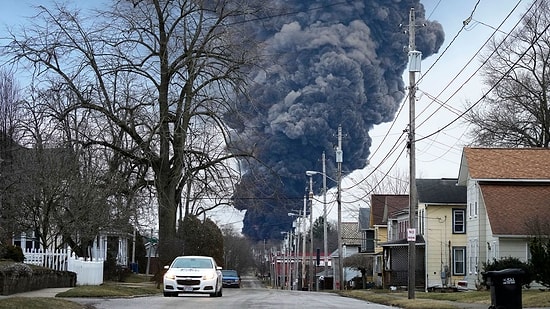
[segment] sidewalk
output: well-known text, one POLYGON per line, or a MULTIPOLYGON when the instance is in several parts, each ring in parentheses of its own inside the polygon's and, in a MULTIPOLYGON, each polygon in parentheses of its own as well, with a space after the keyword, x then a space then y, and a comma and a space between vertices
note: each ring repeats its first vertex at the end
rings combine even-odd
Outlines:
POLYGON ((0 295, 0 299, 2 299, 12 297, 54 297, 59 293, 65 292, 66 291, 72 289, 72 287, 66 287, 64 288, 49 288, 38 290, 19 293, 8 295, 0 295))

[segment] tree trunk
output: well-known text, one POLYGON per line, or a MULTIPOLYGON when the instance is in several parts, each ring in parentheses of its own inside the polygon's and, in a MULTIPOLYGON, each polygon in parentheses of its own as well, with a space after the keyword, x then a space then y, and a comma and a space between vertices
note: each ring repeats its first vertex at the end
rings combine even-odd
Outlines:
POLYGON ((157 183, 156 187, 158 195, 157 199, 158 203, 159 225, 159 243, 158 251, 161 265, 166 265, 173 260, 174 257, 182 254, 182 248, 177 245, 181 242, 176 238, 176 222, 177 206, 175 190, 176 190, 176 185, 169 178, 157 173, 157 183))

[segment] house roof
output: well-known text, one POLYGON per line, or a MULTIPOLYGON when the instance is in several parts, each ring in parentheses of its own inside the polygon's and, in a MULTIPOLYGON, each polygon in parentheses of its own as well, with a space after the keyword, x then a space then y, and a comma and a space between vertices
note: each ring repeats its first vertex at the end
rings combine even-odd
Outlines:
POLYGON ((537 218, 546 218, 550 217, 550 184, 498 183, 492 183, 490 184, 480 184, 480 188, 482 193, 489 221, 494 235, 514 235, 521 236, 534 234, 533 227, 535 226, 537 218))
MULTIPOLYGON (((407 246, 409 242, 406 238, 401 238, 403 239, 394 240, 386 242, 379 244, 383 247, 398 247, 407 246)), ((421 245, 425 245, 425 240, 422 235, 418 234, 416 236, 415 242, 415 246, 421 245)))
POLYGON ((378 225, 386 225, 388 217, 397 211, 408 209, 409 205, 409 195, 395 195, 375 194, 371 194, 371 227, 378 225))
POLYGON ((355 245, 359 246, 361 243, 361 235, 359 229, 359 223, 357 222, 342 222, 342 231, 341 229, 342 237, 342 241, 347 245, 351 245, 351 246, 355 245))
POLYGON ((361 233, 359 230, 359 222, 342 222, 342 242, 349 246, 360 246, 361 244, 361 233))
POLYGON ((466 186, 457 186, 457 179, 417 179, 416 183, 418 198, 418 202, 423 203, 446 204, 466 204, 467 200, 466 186))
POLYGON ((550 160, 550 149, 546 148, 475 148, 465 147, 463 151, 461 164, 459 172, 459 183, 464 186, 469 176, 473 179, 506 179, 510 180, 529 179, 550 179, 550 171, 547 167, 550 160))

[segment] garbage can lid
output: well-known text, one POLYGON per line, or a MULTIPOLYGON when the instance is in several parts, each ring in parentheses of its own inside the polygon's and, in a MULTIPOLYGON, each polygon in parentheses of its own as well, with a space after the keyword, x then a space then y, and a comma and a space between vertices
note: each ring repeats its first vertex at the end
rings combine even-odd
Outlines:
POLYGON ((524 275, 525 273, 525 271, 523 269, 519 268, 509 268, 500 270, 492 271, 488 271, 483 274, 489 276, 491 277, 494 276, 507 276, 520 275, 524 275))

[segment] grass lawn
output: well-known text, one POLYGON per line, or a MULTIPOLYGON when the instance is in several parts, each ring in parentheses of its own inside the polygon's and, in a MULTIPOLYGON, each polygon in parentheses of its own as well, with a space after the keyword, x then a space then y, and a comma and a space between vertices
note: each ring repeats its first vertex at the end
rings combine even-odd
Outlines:
POLYGON ((84 297, 110 297, 108 298, 139 296, 159 294, 161 290, 156 288, 156 284, 143 275, 132 275, 124 282, 106 282, 99 286, 79 286, 69 289, 68 291, 57 294, 55 298, 46 298, 36 297, 32 298, 26 297, 9 297, 4 299, 0 299, 0 309, 11 309, 15 308, 22 309, 34 309, 36 308, 51 309, 57 308, 62 309, 90 309, 82 304, 63 299, 63 297, 73 298, 84 297))
POLYGON ((12 297, 4 299, 0 299, 0 309, 11 309, 15 308, 20 309, 33 309, 37 308, 52 309, 56 308, 63 309, 85 309, 90 308, 80 304, 66 300, 55 298, 45 298, 37 297, 39 298, 19 297, 12 297))
MULTIPOLYGON (((489 291, 469 291, 452 293, 424 292, 416 292, 414 300, 409 300, 407 292, 389 292, 386 290, 353 290, 340 292, 342 295, 361 299, 377 303, 395 306, 407 309, 432 308, 447 309, 459 308, 452 302, 461 303, 474 303, 486 305, 488 307, 491 303, 491 296, 489 291)), ((550 307, 550 291, 530 290, 522 290, 522 303, 523 307, 550 307)))

